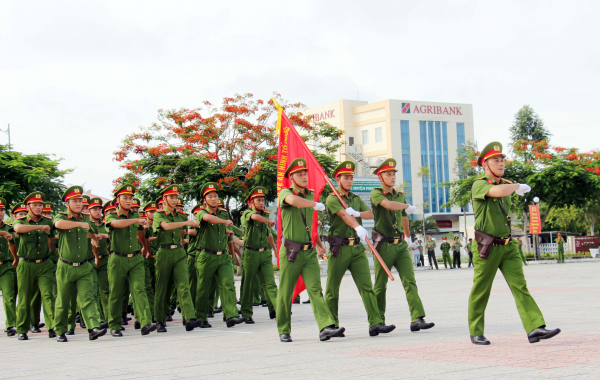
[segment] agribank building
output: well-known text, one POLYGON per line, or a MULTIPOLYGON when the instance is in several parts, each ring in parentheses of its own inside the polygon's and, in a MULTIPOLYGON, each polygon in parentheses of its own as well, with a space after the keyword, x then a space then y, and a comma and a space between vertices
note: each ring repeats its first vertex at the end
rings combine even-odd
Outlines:
MULTIPOLYGON (((474 141, 473 111, 472 104, 447 103, 407 100, 395 100, 389 99, 370 104, 366 101, 350 100, 342 100, 310 108, 304 111, 304 115, 311 115, 314 121, 324 121, 343 130, 346 144, 341 147, 337 157, 339 161, 350 160, 356 162, 356 176, 353 191, 363 199, 370 206, 369 194, 373 187, 380 187, 379 182, 372 172, 384 159, 395 158, 398 164, 397 184, 405 184, 404 190, 409 203, 420 208, 424 205, 425 217, 433 216, 442 232, 459 231, 459 218, 464 213, 460 207, 442 208, 449 198, 449 189, 435 185, 456 179, 454 168, 458 148, 468 141, 474 141), (430 178, 421 178, 417 175, 423 165, 430 170, 430 178)), ((461 218, 460 231, 464 231, 465 218, 461 218)), ((469 204, 464 210, 472 215, 472 208, 469 204)), ((372 227, 372 220, 371 223, 365 223, 365 227, 372 227)), ((472 226, 469 226, 469 235, 472 236, 472 226)), ((419 220, 423 215, 415 215, 419 220)))

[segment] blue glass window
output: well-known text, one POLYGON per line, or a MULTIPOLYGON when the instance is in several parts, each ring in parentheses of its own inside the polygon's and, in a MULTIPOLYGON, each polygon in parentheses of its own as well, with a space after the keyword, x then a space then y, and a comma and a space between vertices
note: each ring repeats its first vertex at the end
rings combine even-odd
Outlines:
MULTIPOLYGON (((437 172, 436 185, 444 181, 443 178, 444 172, 442 168, 442 158, 441 129, 440 122, 435 122, 436 147, 436 160, 437 172)), ((445 203, 444 198, 444 188, 437 186, 437 191, 439 203, 440 207, 445 203)), ((440 213, 441 212, 444 212, 444 209, 440 208, 440 213)))
MULTIPOLYGON (((457 132, 457 143, 458 149, 462 148, 464 145, 466 141, 465 134, 464 123, 458 123, 456 124, 457 132)), ((465 211, 469 213, 469 206, 468 203, 465 207, 465 211)), ((459 172, 459 174, 462 178, 462 173, 459 172)))
POLYGON ((410 148, 410 139, 409 120, 401 120, 401 136, 402 158, 402 163, 403 181, 406 183, 405 192, 407 194, 407 202, 412 205, 412 176, 411 171, 410 148))
MULTIPOLYGON (((420 121, 420 134, 421 156, 421 167, 428 167, 427 150, 427 129, 425 121, 420 121)), ((423 187, 423 194, 424 212, 429 214, 430 210, 429 203, 430 203, 429 194, 429 181, 422 177, 423 187)))
MULTIPOLYGON (((442 127, 443 147, 443 151, 444 173, 444 182, 449 182, 449 161, 448 150, 447 127, 447 122, 442 122, 442 127)), ((450 197, 449 190, 448 186, 445 189, 446 201, 448 201, 450 197)), ((446 207, 446 213, 451 211, 449 207, 446 207)))
POLYGON ((427 122, 429 149, 429 167, 431 175, 432 186, 431 187, 431 198, 432 212, 437 213, 438 211, 438 201, 436 192, 434 186, 436 179, 435 149, 434 126, 433 121, 427 122))

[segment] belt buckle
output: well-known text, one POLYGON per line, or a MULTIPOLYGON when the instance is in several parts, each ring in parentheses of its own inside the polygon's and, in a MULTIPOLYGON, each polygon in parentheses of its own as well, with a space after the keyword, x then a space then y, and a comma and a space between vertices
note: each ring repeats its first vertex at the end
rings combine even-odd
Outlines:
POLYGON ((400 239, 401 238, 394 238, 394 240, 393 244, 398 244, 400 239))
POLYGON ((348 247, 349 246, 354 246, 355 242, 355 240, 353 239, 349 239, 348 247))
POLYGON ((80 266, 80 263, 73 263, 72 266, 76 267, 80 266))
POLYGON ((127 256, 125 257, 130 258, 134 256, 134 254, 133 254, 127 254, 127 256))
POLYGON ((510 242, 510 238, 505 238, 504 241, 504 245, 506 245, 510 242))
POLYGON ((305 251, 309 250, 309 244, 305 244, 305 246, 304 244, 302 250, 305 251))
POLYGON ((215 255, 222 255, 223 251, 219 251, 215 253, 217 254, 215 255))
POLYGON ((172 249, 176 249, 177 247, 177 245, 171 245, 170 248, 172 249))
POLYGON ((262 248, 258 250, 258 252, 262 252, 266 249, 262 248))
POLYGON ((41 261, 43 260, 39 259, 35 261, 36 264, 39 263, 43 262, 41 261))

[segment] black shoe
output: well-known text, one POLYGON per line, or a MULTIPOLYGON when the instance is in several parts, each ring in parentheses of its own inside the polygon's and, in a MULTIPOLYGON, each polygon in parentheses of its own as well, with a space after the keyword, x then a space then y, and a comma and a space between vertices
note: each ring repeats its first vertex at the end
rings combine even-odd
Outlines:
POLYGON ((40 323, 37 324, 38 329, 40 329, 44 327, 45 327, 45 323, 40 322, 40 323))
POLYGON ((227 322, 225 321, 227 320, 225 315, 224 314, 222 320, 223 318, 223 322, 227 322))
POLYGON ((246 317, 245 323, 248 324, 253 324, 256 322, 251 318, 253 317, 246 317))
POLYGON ((121 330, 111 330, 110 332, 113 337, 121 337, 123 336, 121 332, 121 330))
POLYGON ((260 303, 260 306, 261 304, 264 308, 264 306, 269 304, 268 303, 266 300, 262 300, 260 303))
POLYGON ((133 319, 130 317, 125 317, 127 321, 131 321, 133 319))
POLYGON ((291 338, 290 334, 280 334, 280 341, 283 342, 292 342, 292 338, 291 338))
POLYGON ((180 314, 181 312, 181 308, 179 307, 177 307, 177 310, 180 314))
POLYGON ((55 329, 52 329, 48 330, 49 339, 50 338, 56 338, 56 334, 54 330, 55 329))
POLYGON ((260 303, 253 303, 253 307, 257 307, 260 306, 260 303))
POLYGON ((222 311, 222 307, 217 307, 212 311, 216 314, 217 313, 221 313, 222 311))
POLYGON ((95 340, 102 336, 103 336, 106 334, 107 330, 105 329, 93 328, 89 333, 89 340, 95 340))
POLYGON ((165 319, 165 322, 172 322, 173 320, 172 316, 171 315, 167 315, 165 319))
POLYGON ((311 299, 308 300, 301 303, 304 304, 310 304, 311 303, 310 300, 311 299))
POLYGON ((186 331, 191 331, 195 329, 196 327, 200 327, 201 322, 198 320, 194 318, 195 319, 190 319, 186 324, 186 331))
POLYGON ((244 322, 245 322, 246 318, 244 317, 233 317, 226 320, 226 324, 228 328, 235 326, 236 324, 240 324, 244 322))
POLYGON ((293 302, 293 304, 300 304, 300 300, 296 298, 293 302))
POLYGON ((80 322, 80 326, 82 329, 86 329, 86 326, 83 320, 83 318, 80 322))
POLYGON ((68 340, 66 334, 61 334, 63 335, 60 335, 56 338, 57 342, 68 342, 68 340))
POLYGON ((369 329, 369 335, 372 336, 376 336, 380 334, 381 333, 388 333, 394 330, 397 327, 394 325, 385 325, 384 323, 380 323, 370 328, 369 329))
POLYGON ((490 345, 490 341, 482 335, 480 336, 470 336, 471 341, 473 344, 480 345, 490 345))
POLYGON ((211 325, 206 321, 202 321, 201 323, 200 321, 200 326, 198 327, 203 328, 210 328, 213 326, 211 325))
POLYGON ((29 329, 32 333, 41 333, 41 331, 37 326, 31 325, 29 329))
POLYGON ((18 340, 28 340, 28 336, 25 332, 24 334, 18 334, 18 340))
POLYGON ((68 329, 65 334, 68 335, 75 335, 74 329, 68 329))
POLYGON ((170 315, 173 316, 175 312, 176 308, 175 310, 175 307, 172 307, 170 310, 170 315))
POLYGON ((332 325, 327 327, 320 331, 319 338, 322 342, 328 340, 332 337, 340 337, 345 332, 345 328, 343 327, 336 327, 332 325))
POLYGON ((121 325, 128 325, 128 322, 126 318, 122 318, 121 323, 121 325))
POLYGON ((103 321, 101 322, 100 323, 99 328, 102 329, 108 329, 108 323, 107 321, 103 321))
POLYGON ((14 327, 8 327, 5 331, 9 337, 12 336, 16 335, 16 328, 14 327))
POLYGON ((141 329, 141 325, 140 321, 135 321, 134 325, 134 329, 141 329))
POLYGON ((157 323, 157 332, 161 333, 166 332, 167 332, 166 326, 165 322, 161 322, 157 323))
POLYGON ((276 311, 274 310, 272 311, 270 311, 269 314, 270 319, 275 319, 276 317, 276 311))
POLYGON ((125 328, 121 326, 120 329, 120 331, 125 331, 125 328))
POLYGON ((410 327, 410 331, 417 331, 422 330, 429 329, 435 326, 435 324, 430 322, 428 323, 421 317, 422 318, 418 318, 418 320, 414 322, 411 322, 410 327))
POLYGON ((528 334, 528 337, 529 343, 536 343, 540 341, 542 339, 549 339, 559 334, 561 331, 560 329, 548 330, 544 328, 546 327, 539 327, 534 330, 528 334))
POLYGON ((238 301, 237 299, 236 304, 241 305, 241 301, 239 299, 238 301))
POLYGON ((261 303, 262 307, 268 307, 268 304, 265 300, 264 303, 261 303))
POLYGON ((214 313, 213 312, 209 312, 208 314, 208 318, 214 318, 214 313))
POLYGON ((186 326, 187 322, 185 318, 183 318, 182 321, 182 325, 185 326, 186 326))
POLYGON ((81 321, 81 317, 78 313, 75 318, 75 323, 79 323, 81 321))
POLYGON ((141 330, 141 335, 147 335, 151 332, 155 331, 157 329, 157 325, 155 324, 146 324, 141 330))

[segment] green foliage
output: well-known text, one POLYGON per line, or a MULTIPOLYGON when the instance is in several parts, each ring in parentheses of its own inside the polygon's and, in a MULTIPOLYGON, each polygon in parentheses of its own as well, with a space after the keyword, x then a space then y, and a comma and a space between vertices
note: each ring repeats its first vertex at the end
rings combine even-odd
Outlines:
POLYGON ((46 154, 41 154, 27 155, 20 152, 13 151, 8 151, 8 145, 0 145, 0 197, 5 198, 9 205, 22 201, 29 194, 35 191, 42 191, 46 196, 46 200, 52 202, 57 206, 61 204, 61 196, 64 189, 63 179, 64 175, 72 172, 72 169, 60 170, 59 167, 60 159, 52 159, 50 155, 46 154))
POLYGON ((515 119, 513 124, 510 128, 510 137, 512 142, 515 142, 519 140, 538 141, 547 141, 552 135, 544 126, 543 120, 539 116, 529 105, 524 105, 515 115, 515 119))
POLYGON ((475 180, 479 177, 484 174, 482 168, 476 165, 476 160, 479 154, 475 146, 471 141, 467 141, 462 147, 457 150, 457 158, 454 164, 453 171, 458 179, 454 181, 438 184, 438 186, 449 187, 450 191, 450 197, 446 203, 439 208, 454 207, 463 207, 471 202, 471 189, 475 180))
MULTIPOLYGON (((426 232, 430 233, 434 231, 439 233, 439 228, 433 217, 429 216, 431 217, 426 218, 425 221, 425 228, 426 232)), ((409 224, 410 228, 411 233, 423 233, 423 220, 410 220, 409 224)))

